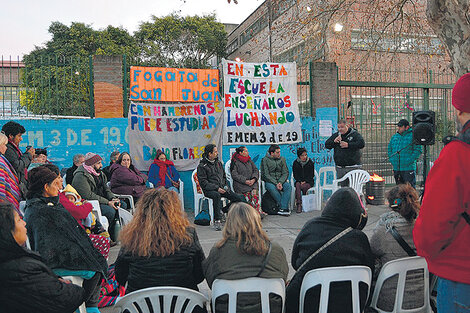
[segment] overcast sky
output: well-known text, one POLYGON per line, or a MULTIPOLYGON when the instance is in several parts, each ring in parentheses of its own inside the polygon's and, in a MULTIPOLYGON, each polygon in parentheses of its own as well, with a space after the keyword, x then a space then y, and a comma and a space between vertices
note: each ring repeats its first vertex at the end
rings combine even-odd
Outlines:
POLYGON ((69 25, 73 22, 83 22, 91 25, 95 29, 101 29, 109 25, 122 26, 132 33, 136 30, 140 22, 149 20, 151 15, 164 16, 175 11, 184 15, 198 15, 215 12, 219 21, 223 23, 240 23, 247 17, 261 4, 264 0, 238 0, 239 4, 229 3, 225 0, 140 0, 78 0, 73 1, 67 0, 2 0, 0 7, 0 56, 7 60, 10 56, 14 59, 30 52, 36 46, 40 46, 50 39, 48 28, 53 20, 69 25))

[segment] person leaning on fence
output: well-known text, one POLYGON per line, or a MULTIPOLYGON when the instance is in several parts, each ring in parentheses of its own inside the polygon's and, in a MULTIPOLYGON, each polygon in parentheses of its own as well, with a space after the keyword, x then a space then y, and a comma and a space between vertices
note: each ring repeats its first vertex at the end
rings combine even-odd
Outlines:
POLYGON ((34 312, 73 313, 85 299, 85 292, 82 287, 66 282, 53 273, 49 267, 45 265, 40 255, 24 247, 28 238, 26 224, 21 218, 10 203, 1 201, 0 206, 0 257, 0 293, 1 313, 27 313, 34 312))
POLYGON ((413 135, 408 120, 402 119, 397 124, 397 133, 392 136, 388 146, 388 156, 393 168, 394 176, 396 184, 403 184, 409 182, 414 189, 416 184, 416 163, 422 152, 422 146, 413 144, 413 135))
POLYGON ((20 142, 23 140, 22 136, 26 131, 24 127, 20 124, 14 121, 10 121, 2 126, 2 132, 7 136, 8 140, 7 149, 4 155, 8 160, 15 170, 18 177, 20 183, 19 186, 22 193, 22 198, 24 199, 27 192, 27 181, 26 176, 27 170, 35 153, 35 149, 32 147, 28 148, 25 153, 22 153, 19 147, 20 142))
POLYGON ((83 285, 85 292, 86 306, 90 312, 97 312, 101 279, 107 274, 107 261, 94 247, 88 236, 73 217, 63 206, 59 200, 59 190, 62 186, 62 180, 57 174, 45 166, 41 166, 31 170, 28 174, 28 189, 24 220, 26 221, 28 233, 32 250, 37 251, 44 259, 46 265, 53 269, 56 274, 63 276, 74 275, 81 276, 85 279, 83 285))
MULTIPOLYGON (((197 175, 200 186, 205 196, 213 200, 214 218, 214 226, 215 230, 220 231, 221 229, 222 204, 221 199, 223 197, 227 199, 231 202, 245 202, 244 196, 230 191, 226 177, 224 167, 218 158, 218 152, 217 147, 213 144, 209 144, 205 146, 203 155, 197 168, 197 175)), ((228 210, 228 206, 222 210, 227 211, 228 210)))
MULTIPOLYGON (((363 149, 365 145, 364 139, 358 131, 348 125, 346 120, 342 119, 338 121, 338 132, 335 132, 331 137, 326 140, 325 145, 326 149, 334 149, 334 158, 336 169, 337 179, 340 179, 350 171, 362 168, 361 157, 361 149, 363 149)), ((341 186, 348 186, 349 184, 348 180, 347 180, 340 183, 341 186)))
POLYGON ((297 153, 298 158, 293 162, 292 169, 295 182, 295 190, 296 210, 297 214, 302 212, 302 195, 305 195, 310 188, 314 186, 314 179, 315 173, 314 164, 312 160, 308 157, 306 148, 300 147, 302 148, 298 148, 297 153))
MULTIPOLYGON (((286 281, 289 270, 284 250, 280 245, 270 240, 262 228, 260 216, 253 207, 245 203, 235 203, 231 207, 227 216, 227 220, 222 233, 223 238, 212 248, 207 259, 202 262, 205 276, 210 289, 215 279, 235 280, 253 277, 268 278, 281 278, 286 281)), ((259 297, 247 293, 238 296, 237 313, 261 312, 259 297)), ((214 309, 216 313, 227 312, 227 299, 222 297, 217 301, 214 309)), ((277 296, 271 296, 271 312, 281 312, 282 302, 277 296)))
POLYGON ((425 184, 425 190, 419 215, 416 221, 413 235, 418 255, 425 257, 428 265, 429 271, 438 276, 437 301, 437 308, 440 313, 455 312, 470 312, 470 215, 470 167, 469 163, 470 157, 470 73, 462 76, 455 85, 452 92, 452 104, 455 108, 458 133, 457 137, 451 138, 442 150, 430 171, 425 184))
MULTIPOLYGON (((357 193, 352 188, 346 187, 337 190, 328 201, 320 217, 314 218, 306 223, 295 240, 292 252, 291 263, 296 272, 286 289, 286 313, 297 313, 299 309, 299 298, 302 281, 306 273, 313 269, 330 267, 360 265, 367 266, 374 270, 374 260, 367 236, 362 230, 367 222, 367 213, 357 193), (338 235, 340 236, 328 246, 323 246, 338 235), (309 259, 317 250, 321 251, 309 259)), ((352 312, 351 301, 350 282, 336 283, 330 290, 330 301, 327 312, 336 312, 347 313, 352 312)), ((318 312, 320 295, 319 288, 313 288, 307 291, 304 303, 309 312, 318 312)), ((366 304, 368 287, 360 285, 361 313, 366 304)))
POLYGON ((0 197, 12 203, 15 208, 17 212, 21 217, 23 216, 19 209, 19 202, 21 199, 21 191, 19 185, 19 180, 15 170, 9 161, 5 158, 4 154, 7 149, 8 138, 2 133, 0 133, 0 197))
POLYGON ((109 225, 109 230, 112 240, 116 240, 114 232, 114 226, 116 222, 119 207, 126 208, 126 204, 117 199, 114 193, 112 193, 107 184, 106 176, 102 171, 102 158, 98 155, 90 152, 86 154, 84 164, 79 167, 75 172, 72 185, 84 200, 97 200, 99 201, 102 214, 108 219, 109 225))
MULTIPOLYGON (((370 240, 370 244, 372 252, 376 260, 371 291, 374 290, 375 283, 382 268, 387 262, 397 259, 416 255, 412 232, 420 206, 418 193, 410 184, 406 183, 393 187, 387 194, 390 211, 382 214, 377 222, 370 240), (409 252, 404 249, 395 238, 392 232, 396 232, 405 242, 409 248, 409 252)), ((424 282, 423 277, 421 273, 408 273, 405 289, 406 296, 404 299, 403 307, 408 308, 413 308, 420 307, 422 302, 422 290, 424 282)), ((396 280, 386 280, 380 292, 377 305, 380 309, 390 312, 393 310, 395 300, 396 280)))
POLYGON ((262 219, 267 214, 261 210, 259 198, 259 171, 249 155, 248 149, 244 146, 239 146, 236 150, 231 159, 230 168, 230 173, 233 180, 233 189, 236 193, 243 194, 245 198, 260 214, 262 219))
POLYGON ((72 167, 68 168, 66 171, 65 177, 66 181, 66 184, 72 184, 74 173, 78 168, 80 166, 84 163, 85 159, 85 155, 81 154, 77 154, 73 156, 73 163, 72 167))
POLYGON ((278 204, 280 208, 278 215, 290 216, 289 205, 292 187, 288 181, 289 173, 285 158, 280 155, 280 147, 274 144, 270 146, 266 155, 261 161, 261 176, 266 188, 269 193, 278 204))
POLYGON ((120 234, 121 248, 115 264, 115 272, 117 281, 123 286, 128 283, 126 293, 150 287, 165 286, 178 286, 198 291, 197 285, 203 281, 204 277, 201 264, 205 257, 195 229, 190 223, 182 208, 176 192, 162 188, 158 189, 148 189, 143 195, 137 204, 136 210, 132 221, 123 228, 120 234))

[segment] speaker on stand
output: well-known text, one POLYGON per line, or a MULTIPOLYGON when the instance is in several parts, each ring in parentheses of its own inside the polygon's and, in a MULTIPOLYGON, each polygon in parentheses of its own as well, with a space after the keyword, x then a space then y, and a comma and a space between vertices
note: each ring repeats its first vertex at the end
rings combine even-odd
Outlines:
POLYGON ((434 145, 435 141, 435 111, 425 110, 427 111, 414 111, 412 119, 413 131, 413 143, 417 145, 424 145, 423 166, 423 175, 421 199, 424 194, 425 183, 427 176, 427 145, 434 145))

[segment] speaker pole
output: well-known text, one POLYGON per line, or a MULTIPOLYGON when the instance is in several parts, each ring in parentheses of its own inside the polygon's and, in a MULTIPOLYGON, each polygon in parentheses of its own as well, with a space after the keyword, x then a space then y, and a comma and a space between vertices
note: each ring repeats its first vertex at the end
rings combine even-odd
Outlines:
POLYGON ((424 145, 423 165, 423 174, 422 189, 420 197, 421 199, 421 204, 423 199, 425 189, 425 185, 427 177, 427 145, 424 145))

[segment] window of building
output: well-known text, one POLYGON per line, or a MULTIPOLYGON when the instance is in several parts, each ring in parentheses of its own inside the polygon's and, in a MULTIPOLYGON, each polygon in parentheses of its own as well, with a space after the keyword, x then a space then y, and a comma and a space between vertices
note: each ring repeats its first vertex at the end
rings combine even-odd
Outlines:
POLYGON ((227 54, 228 55, 232 54, 234 51, 238 49, 238 38, 236 38, 228 45, 226 50, 227 54))
POLYGON ((269 15, 265 14, 261 16, 258 19, 246 29, 240 33, 240 47, 251 39, 262 30, 268 26, 268 16, 269 15))
POLYGON ((273 22, 275 20, 285 12, 293 5, 298 1, 295 0, 270 0, 271 2, 272 18, 273 22))

